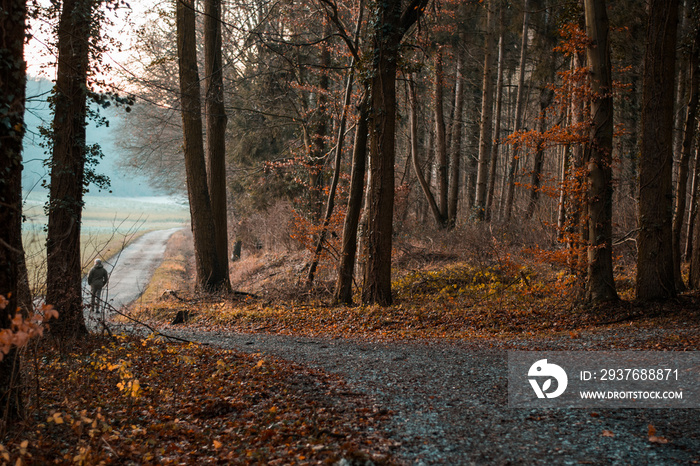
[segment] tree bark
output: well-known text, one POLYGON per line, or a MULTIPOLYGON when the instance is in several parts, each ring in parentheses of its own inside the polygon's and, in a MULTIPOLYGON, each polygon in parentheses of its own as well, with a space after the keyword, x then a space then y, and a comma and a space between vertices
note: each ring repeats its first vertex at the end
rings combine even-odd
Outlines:
POLYGON ((540 135, 537 147, 535 152, 534 163, 530 184, 531 186, 530 197, 525 215, 526 219, 530 219, 534 216, 535 209, 539 200, 539 196, 542 183, 542 175, 544 163, 545 142, 543 136, 546 129, 546 109, 550 106, 553 99, 553 91, 545 87, 540 95, 540 114, 537 123, 537 131, 540 135))
MULTIPOLYGON (((0 201, 0 283, 0 295, 9 301, 4 306, 0 306, 0 331, 11 328, 11 321, 19 304, 18 298, 19 276, 18 263, 24 260, 21 235, 22 209, 21 183, 22 163, 22 143, 25 131, 24 119, 26 78, 26 64, 24 60, 24 44, 27 10, 25 0, 0 0, 0 28, 3 32, 0 36, 0 89, 5 90, 0 95, 0 115, 8 120, 0 125, 0 201)), ((0 360, 0 418, 11 424, 20 417, 22 410, 21 385, 19 380, 20 368, 20 355, 15 347, 0 360)))
POLYGON ((195 249, 195 261, 197 277, 197 287, 204 291, 216 291, 224 287, 228 281, 228 274, 224 272, 224 267, 220 262, 216 247, 216 236, 208 187, 202 135, 201 103, 195 39, 195 21, 194 0, 178 0, 176 10, 178 59, 183 128, 185 164, 192 229, 195 249))
POLYGON ((347 80, 342 111, 335 150, 334 167, 333 177, 331 181, 325 212, 321 229, 317 241, 313 257, 309 267, 306 282, 306 287, 309 288, 312 286, 327 234, 328 229, 334 208, 337 188, 340 176, 344 135, 346 127, 347 113, 351 101, 354 78, 354 57, 350 65, 350 69, 347 80))
POLYGON ((605 0, 585 0, 586 31, 590 41, 587 52, 592 94, 591 109, 593 119, 590 138, 590 158, 588 162, 588 197, 589 229, 588 266, 586 296, 589 301, 594 303, 618 300, 613 275, 612 252, 612 196, 613 192, 612 175, 613 102, 608 20, 605 0))
POLYGON ((417 99, 414 80, 412 76, 408 78, 409 96, 409 120, 410 142, 412 165, 431 212, 437 224, 444 225, 444 220, 441 215, 439 208, 430 188, 429 183, 425 177, 418 158, 418 134, 417 111, 417 99))
POLYGON ((335 303, 352 304, 352 290, 354 271, 356 260, 358 226, 363 203, 364 183, 366 168, 368 121, 369 112, 367 98, 366 96, 360 104, 360 112, 355 133, 350 189, 342 239, 342 249, 338 269, 338 276, 335 289, 334 298, 335 303))
POLYGON ((482 221, 485 217, 488 170, 493 137, 492 121, 493 117, 493 82, 492 75, 494 48, 495 43, 493 35, 494 29, 494 11, 495 5, 493 0, 489 0, 484 4, 487 11, 487 16, 484 51, 484 65, 482 85, 482 98, 479 140, 479 149, 474 212, 476 219, 482 221))
POLYGON ((401 0, 388 0, 375 5, 375 16, 371 21, 374 26, 372 45, 372 75, 370 79, 371 109, 369 134, 370 156, 370 173, 368 203, 368 225, 366 239, 367 260, 365 264, 363 294, 363 303, 370 304, 388 305, 392 303, 391 288, 391 266, 393 223, 396 100, 396 73, 401 39, 407 31, 423 14, 427 0, 413 0, 406 5, 405 10, 401 10, 401 0))
POLYGON ((698 186, 700 175, 700 145, 696 145, 695 150, 694 159, 693 174, 691 188, 690 213, 686 233, 686 239, 684 255, 686 261, 690 261, 693 256, 694 244, 694 224, 697 217, 698 203, 698 186))
POLYGON ((499 29, 498 52, 497 79, 495 93, 496 97, 494 127, 493 132, 493 140, 491 150, 491 155, 485 213, 485 218, 487 221, 491 219, 491 215, 495 190, 497 165, 499 155, 501 122, 501 117, 503 94, 504 65, 505 49, 503 18, 503 13, 504 9, 501 5, 499 8, 499 29))
POLYGON ((435 127, 437 174, 437 184, 440 214, 441 218, 443 219, 442 226, 447 226, 448 196, 448 176, 446 136, 446 131, 444 119, 443 94, 444 85, 442 48, 438 45, 435 55, 435 104, 434 109, 435 127))
MULTIPOLYGON (((524 82, 528 40, 529 20, 529 12, 530 0, 523 0, 523 26, 521 40, 521 52, 519 64, 519 69, 518 88, 516 102, 514 132, 520 131, 522 124, 522 116, 523 112, 525 95, 524 82)), ((507 187, 507 192, 504 210, 504 218, 509 221, 512 212, 515 184, 515 174, 517 170, 519 154, 519 150, 518 145, 514 146, 508 168, 507 187)))
POLYGON ((221 277, 217 281, 217 285, 224 289, 230 289, 230 283, 228 269, 228 234, 226 180, 226 147, 225 143, 227 120, 224 102, 221 19, 221 0, 206 0, 204 7, 204 43, 205 65, 205 94, 206 134, 207 138, 206 153, 208 187, 215 233, 215 246, 221 277))
POLYGON ((689 164, 697 121, 698 94, 700 83, 700 27, 697 28, 690 59, 690 97, 687 105, 685 122, 682 143, 682 148, 675 190, 675 205, 672 230, 673 236, 674 276, 677 289, 682 291, 685 287, 682 279, 681 270, 682 257, 680 249, 681 234, 686 213, 686 196, 689 164))
POLYGON ((676 297, 676 289, 674 276, 672 236, 673 192, 672 185, 673 145, 673 116, 675 65, 675 54, 678 13, 678 0, 652 0, 648 3, 650 12, 647 29, 643 77, 642 125, 639 177, 640 182, 638 257, 636 284, 637 297, 642 300, 666 299, 676 297))
POLYGON ((49 206, 47 238, 47 288, 46 301, 57 309, 60 315, 50 328, 52 333, 67 338, 85 335, 87 331, 84 320, 81 281, 82 276, 80 239, 85 177, 86 145, 87 77, 93 9, 96 3, 92 0, 66 0, 63 4, 58 30, 58 62, 54 101, 54 111, 49 206))
POLYGON ((454 228, 457 221, 457 215, 460 186, 460 170, 462 154, 462 140, 463 126, 462 119, 464 99, 464 59, 460 50, 458 49, 457 54, 454 113, 454 117, 451 127, 451 131, 450 158, 447 218, 447 223, 450 228, 454 228))

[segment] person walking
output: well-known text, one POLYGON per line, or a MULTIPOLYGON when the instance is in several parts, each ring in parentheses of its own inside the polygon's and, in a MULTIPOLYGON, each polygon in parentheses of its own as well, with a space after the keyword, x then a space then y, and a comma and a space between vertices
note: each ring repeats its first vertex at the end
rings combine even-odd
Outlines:
POLYGON ((87 282, 91 289, 91 296, 90 311, 93 312, 99 310, 100 299, 102 290, 102 288, 108 283, 109 275, 107 271, 104 267, 100 259, 95 259, 94 265, 89 272, 87 282))

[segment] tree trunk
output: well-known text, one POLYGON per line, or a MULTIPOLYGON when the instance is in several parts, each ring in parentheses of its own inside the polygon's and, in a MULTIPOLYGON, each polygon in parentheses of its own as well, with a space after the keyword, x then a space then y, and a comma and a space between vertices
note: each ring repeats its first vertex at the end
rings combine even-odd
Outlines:
POLYGON ((409 123, 411 154, 412 164, 421 188, 428 203, 431 212, 437 224, 441 226, 444 224, 444 220, 440 212, 439 208, 433 195, 428 182, 425 177, 418 158, 418 139, 417 106, 417 99, 413 76, 408 78, 409 94, 409 123))
POLYGON ((215 247, 221 275, 216 284, 223 289, 230 289, 230 285, 228 269, 228 234, 226 180, 226 151, 225 142, 227 119, 224 103, 221 20, 221 0, 206 0, 204 8, 205 96, 206 132, 207 138, 206 155, 208 174, 208 184, 215 235, 215 247))
POLYGON ((640 183, 638 257, 636 284, 637 297, 642 300, 666 299, 676 297, 676 290, 674 276, 672 237, 673 192, 672 181, 673 106, 674 100, 675 54, 678 13, 678 0, 650 0, 649 5, 649 16, 647 30, 643 78, 642 126, 639 178, 640 183))
MULTIPOLYGON (((22 145, 25 129, 24 120, 26 77, 26 64, 24 60, 24 45, 27 9, 25 0, 0 0, 0 28, 3 32, 0 36, 0 88, 4 90, 0 95, 0 112, 7 121, 0 125, 0 209, 0 291, 0 295, 9 301, 0 307, 0 332, 11 327, 11 321, 19 304, 18 299, 18 264, 24 255, 21 236, 22 206, 21 185, 22 161, 22 145)), ((11 424, 20 417, 22 409, 21 386, 19 378, 20 370, 20 355, 15 347, 0 360, 0 418, 11 424)))
POLYGON ((396 100, 396 73, 401 39, 406 32, 419 18, 423 13, 427 0, 414 0, 408 3, 405 10, 401 11, 401 0, 388 0, 375 5, 373 44, 372 71, 370 80, 370 92, 371 111, 369 132, 370 158, 370 172, 368 202, 368 223, 366 239, 367 260, 365 264, 363 294, 363 303, 370 304, 388 305, 392 303, 391 289, 391 266, 393 223, 396 100))
POLYGON ((435 55, 435 105, 434 110, 435 126, 436 148, 437 176, 437 184, 440 214, 443 221, 443 226, 447 226, 448 198, 448 185, 446 133, 444 118, 443 97, 444 79, 442 61, 442 48, 438 45, 435 55))
POLYGON ((534 216, 535 209, 539 200, 539 196, 542 183, 542 175, 544 163, 544 152, 545 148, 544 133, 546 129, 546 109, 550 106, 553 99, 553 93, 552 89, 544 88, 540 96, 540 113, 537 125, 537 131, 540 135, 534 158, 534 164, 530 182, 531 186, 530 197, 527 208, 526 215, 526 219, 530 219, 534 216))
POLYGON ((493 138, 490 167, 489 172, 488 186, 485 213, 485 219, 490 220, 492 211, 496 180, 496 175, 500 143, 501 118, 503 91, 504 66, 505 48, 503 18, 503 13, 504 9, 501 5, 499 9, 499 29, 497 79, 495 94, 496 94, 495 117, 494 123, 493 138))
POLYGON ((342 249, 338 269, 338 276, 335 289, 334 298, 335 303, 352 304, 352 292, 353 278, 356 258, 358 226, 363 203, 364 183, 366 168, 368 117, 369 113, 366 96, 360 104, 360 112, 355 133, 350 189, 342 239, 342 249))
POLYGON ((451 159, 449 170, 450 172, 448 194, 447 223, 451 229, 456 225, 460 185, 460 169, 462 153, 462 141, 463 125, 462 120, 464 97, 464 59, 461 52, 458 49, 457 54, 455 93, 454 116, 451 131, 451 142, 450 147, 451 159))
POLYGON ((195 251, 195 261, 197 276, 197 287, 204 291, 215 291, 225 287, 228 280, 228 274, 224 272, 225 267, 220 263, 216 247, 216 236, 208 187, 202 136, 201 103, 195 39, 195 21, 194 0, 179 0, 177 4, 176 14, 177 24, 177 43, 183 128, 185 164, 192 228, 195 251))
POLYGON ((698 203, 698 186, 700 175, 700 143, 695 148, 693 172, 691 187, 690 213, 686 233, 686 240, 684 256, 686 261, 690 261, 694 250, 694 224, 697 217, 698 203))
MULTIPOLYGON (((529 0, 523 0, 523 26, 521 40, 518 86, 516 101, 514 132, 520 131, 522 124, 522 118, 525 96, 524 81, 528 41, 529 19, 529 0)), ((512 212, 514 192, 515 188, 515 174, 517 170, 519 154, 519 149, 517 145, 514 145, 508 168, 507 187, 506 201, 504 207, 504 218, 509 221, 512 212)))
POLYGON ((586 294, 589 301, 596 303, 618 299, 613 276, 612 251, 612 201, 613 197, 612 172, 613 102, 608 20, 605 0, 585 0, 585 10, 586 32, 591 41, 587 50, 592 95, 591 110, 593 118, 590 139, 590 158, 588 162, 588 189, 589 237, 587 287, 586 294))
POLYGON ((482 85, 482 98, 479 140, 479 149, 474 210, 476 218, 481 221, 485 219, 488 169, 493 137, 492 121, 493 117, 493 82, 492 75, 494 48, 494 11, 495 5, 493 0, 489 0, 484 4, 487 11, 487 16, 484 51, 484 65, 482 85))
POLYGON ((63 4, 58 30, 58 62, 54 101, 54 112, 49 206, 47 240, 47 288, 46 301, 54 306, 60 314, 50 328, 52 332, 66 339, 87 334, 83 313, 81 282, 82 273, 80 239, 86 155, 86 119, 87 77, 93 7, 94 0, 66 0, 63 4))
POLYGON ((354 65, 355 61, 353 57, 351 63, 347 80, 342 111, 335 150, 334 169, 328 196, 325 213, 323 217, 321 230, 318 236, 313 258, 310 264, 305 286, 309 288, 312 286, 327 234, 328 229, 334 208, 337 188, 340 176, 344 135, 346 127, 347 111, 350 105, 351 101, 354 78, 354 65))
MULTIPOLYGON (((317 221, 321 219, 323 208, 324 175, 323 170, 326 160, 326 139, 329 133, 328 92, 330 83, 329 70, 331 66, 331 55, 327 44, 324 40, 320 45, 321 75, 318 82, 318 90, 314 93, 317 96, 313 118, 309 166, 310 180, 309 185, 311 200, 311 210, 312 218, 317 221)), ((324 33, 326 37, 331 36, 331 26, 330 21, 326 21, 324 33)))
POLYGON ((685 287, 681 273, 681 264, 682 260, 680 248, 681 234, 686 213, 686 197, 689 162, 695 135, 698 100, 698 94, 700 82, 700 27, 697 27, 690 60, 691 66, 690 91, 690 97, 687 107, 682 144, 682 148, 676 184, 675 197, 675 205, 673 221, 673 241, 674 275, 677 289, 682 291, 685 287))

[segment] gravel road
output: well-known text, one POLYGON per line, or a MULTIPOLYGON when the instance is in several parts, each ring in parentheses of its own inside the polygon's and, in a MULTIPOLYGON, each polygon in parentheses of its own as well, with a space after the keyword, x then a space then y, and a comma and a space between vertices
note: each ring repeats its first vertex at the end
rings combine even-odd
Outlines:
MULTIPOLYGON (((165 333, 212 345, 252 353, 261 353, 317 368, 344 377, 353 393, 370 398, 377 406, 394 413, 382 428, 394 444, 396 457, 405 464, 492 465, 528 464, 563 464, 662 465, 700 464, 700 409, 508 409, 507 376, 507 352, 502 342, 481 340, 456 343, 440 342, 376 342, 339 338, 312 338, 283 335, 192 331, 170 327, 165 333), (657 436, 667 439, 667 443, 650 442, 648 425, 653 425, 657 436)), ((112 273, 108 300, 118 308, 138 298, 162 256, 166 241, 176 229, 146 234, 124 251, 112 273)), ((506 342, 509 349, 609 349, 609 342, 620 335, 598 332, 576 340, 539 342, 506 342)), ((666 331, 678 333, 685 330, 637 329, 633 335, 635 339, 653 340, 666 331)))
POLYGON ((344 339, 305 338, 281 335, 214 333, 178 331, 177 335, 201 342, 247 352, 261 352, 341 375, 355 391, 371 398, 379 406, 395 413, 384 428, 396 446, 395 454, 406 464, 494 465, 511 464, 575 464, 668 465, 700 463, 700 409, 513 409, 507 407, 507 351, 489 348, 488 342, 451 344, 447 343, 377 343, 344 339), (668 439, 668 443, 649 442, 649 424, 654 426, 658 436, 668 439))
MULTIPOLYGON (((106 266, 110 274, 108 286, 103 290, 102 298, 115 308, 119 309, 135 300, 142 294, 149 282, 155 270, 162 261, 167 242, 171 235, 181 228, 153 231, 145 234, 126 247, 119 255, 114 257, 106 266)), ((83 288, 87 294, 86 299, 89 304, 89 288, 85 282, 83 288)))

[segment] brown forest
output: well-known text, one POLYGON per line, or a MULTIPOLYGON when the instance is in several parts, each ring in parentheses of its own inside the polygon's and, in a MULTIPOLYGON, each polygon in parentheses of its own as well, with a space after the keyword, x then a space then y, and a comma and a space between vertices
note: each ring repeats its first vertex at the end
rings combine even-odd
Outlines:
MULTIPOLYGON (((104 406, 126 426, 133 422, 147 391, 165 381, 153 375, 152 387, 142 388, 136 372, 151 359, 170 358, 170 348, 156 340, 132 355, 118 338, 102 346, 86 328, 81 292, 80 229, 84 194, 89 184, 106 185, 97 165, 100 150, 85 143, 86 120, 95 116, 89 106, 117 104, 130 112, 119 128, 124 167, 146 175, 165 193, 187 195, 191 217, 189 242, 192 251, 171 302, 160 297, 126 318, 153 329, 178 315, 196 319, 193 328, 292 334, 386 338, 508 339, 540 332, 565 332, 573 340, 588 328, 649 318, 648 326, 668 325, 653 319, 667 316, 697 326, 697 291, 700 286, 700 145, 697 141, 700 76, 700 5, 691 0, 576 0, 379 0, 179 0, 155 4, 147 12, 149 20, 137 28, 123 17, 130 7, 120 0, 64 0, 47 5, 19 0, 0 0, 0 337, 0 410, 3 414, 0 437, 10 435, 8 451, 0 442, 0 463, 32 459, 11 426, 28 425, 27 409, 42 413, 39 400, 58 407, 21 380, 28 377, 59 393, 48 373, 95 379, 97 369, 117 372, 125 409, 104 406), (24 49, 30 20, 42 22, 51 33, 57 74, 50 100, 55 120, 44 131, 50 157, 45 306, 34 311, 22 246, 22 145, 27 67, 24 49), (108 36, 108 25, 122 21, 132 26, 131 58, 115 68, 103 58, 121 38, 108 36), (89 370, 68 355, 74 341, 94 360, 89 370), (23 349, 32 337, 33 357, 23 349), (263 272, 278 279, 257 281, 263 272)), ((89 439, 103 437, 126 449, 128 435, 106 437, 109 419, 72 405, 73 418, 53 409, 46 424, 69 424, 79 440, 55 434, 78 452, 72 461, 84 464, 120 456, 89 439)), ((259 376, 264 359, 243 362, 188 346, 174 364, 200 359, 211 380, 237 364, 253 364, 256 384, 283 384, 297 368, 270 366, 269 378, 259 376)), ((287 446, 295 457, 332 461, 315 449, 301 443, 287 446)), ((48 436, 32 436, 36 461, 50 460, 48 436)), ((655 349, 697 350, 696 340, 657 341, 655 349)), ((381 440, 358 437, 354 444, 332 444, 343 454, 381 440)), ((160 462, 164 457, 133 450, 134 461, 160 462)), ((287 399, 265 407, 265 423, 287 399)), ((252 446, 270 440, 246 431, 252 446)), ((383 414, 361 419, 368 424, 381 423, 383 414)), ((188 408, 172 405, 172 418, 188 408)), ((212 449, 222 453, 222 441, 215 440, 212 449)), ((648 340, 633 349, 651 349, 648 340)), ((266 461, 264 455, 243 462, 266 461)))

